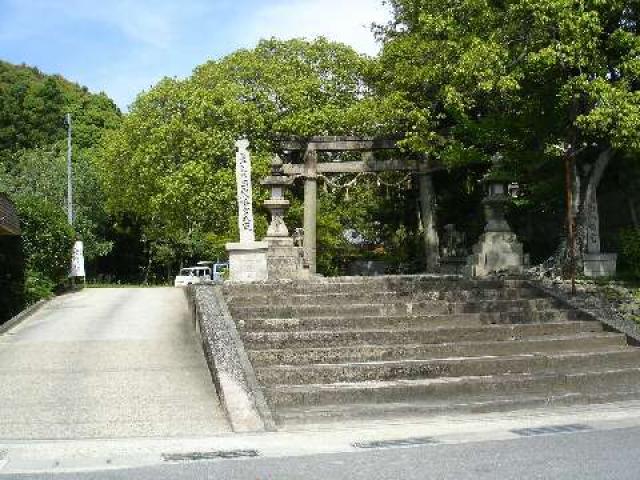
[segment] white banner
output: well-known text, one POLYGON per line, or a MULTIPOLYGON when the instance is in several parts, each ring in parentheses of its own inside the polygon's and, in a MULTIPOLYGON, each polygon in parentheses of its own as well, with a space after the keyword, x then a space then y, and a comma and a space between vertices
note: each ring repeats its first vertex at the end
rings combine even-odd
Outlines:
POLYGON ((85 277, 85 271, 83 249, 83 241, 76 241, 74 245, 73 250, 71 269, 70 277, 85 277))

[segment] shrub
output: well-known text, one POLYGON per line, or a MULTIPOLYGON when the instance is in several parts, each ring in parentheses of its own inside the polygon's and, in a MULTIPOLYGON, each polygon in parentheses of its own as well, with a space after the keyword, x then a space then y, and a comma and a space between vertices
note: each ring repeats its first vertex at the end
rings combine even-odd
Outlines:
POLYGON ((621 256, 620 261, 622 269, 629 275, 637 279, 640 279, 640 229, 636 228, 623 229, 620 234, 621 256))
POLYGON ((21 196, 16 198, 16 202, 22 230, 22 240, 27 274, 25 284, 27 301, 31 303, 50 295, 56 287, 61 286, 68 277, 75 234, 73 228, 69 225, 64 210, 40 198, 33 196, 21 196))
POLYGON ((27 270, 25 278, 25 293, 24 297, 27 304, 32 304, 44 298, 47 298, 51 296, 56 286, 50 279, 35 271, 27 270))

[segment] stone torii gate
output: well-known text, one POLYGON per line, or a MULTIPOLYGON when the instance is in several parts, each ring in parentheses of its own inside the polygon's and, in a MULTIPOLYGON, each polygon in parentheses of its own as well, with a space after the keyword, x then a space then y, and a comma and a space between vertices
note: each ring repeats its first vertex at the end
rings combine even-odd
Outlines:
POLYGON ((425 161, 405 159, 377 160, 374 154, 378 151, 398 150, 397 140, 384 138, 343 136, 315 136, 307 139, 293 139, 280 142, 280 149, 287 160, 283 167, 284 174, 291 177, 304 179, 304 250, 311 274, 316 272, 317 244, 317 211, 318 177, 327 174, 354 173, 378 173, 392 171, 404 171, 418 173, 419 179, 421 212, 423 225, 427 265, 427 270, 436 269, 438 262, 438 236, 435 227, 435 201, 431 173, 442 168, 431 166, 425 161), (361 154, 361 160, 341 162, 318 162, 318 154, 324 152, 355 152, 361 154), (302 163, 293 163, 293 157, 302 157, 302 163))

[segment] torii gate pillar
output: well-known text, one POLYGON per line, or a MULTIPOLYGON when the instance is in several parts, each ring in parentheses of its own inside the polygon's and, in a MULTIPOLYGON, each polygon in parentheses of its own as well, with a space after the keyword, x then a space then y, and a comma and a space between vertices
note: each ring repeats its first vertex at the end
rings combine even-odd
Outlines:
POLYGON ((439 251, 439 239, 436 227, 436 218, 435 195, 432 177, 430 173, 422 173, 418 175, 422 226, 423 232, 425 251, 426 272, 438 272, 440 260, 439 251))
POLYGON ((303 244, 306 260, 309 266, 309 270, 312 275, 317 272, 317 171, 317 151, 312 148, 308 148, 305 153, 304 162, 304 177, 305 181, 304 186, 304 242, 303 244))

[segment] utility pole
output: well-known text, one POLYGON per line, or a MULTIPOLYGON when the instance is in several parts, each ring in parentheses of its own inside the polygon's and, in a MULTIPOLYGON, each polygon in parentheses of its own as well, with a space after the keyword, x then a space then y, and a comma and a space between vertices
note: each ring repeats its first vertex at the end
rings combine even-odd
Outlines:
POLYGON ((72 155, 72 124, 71 113, 66 113, 65 122, 67 126, 67 178, 68 186, 67 205, 68 221, 72 226, 74 222, 73 207, 73 200, 72 155))
MULTIPOLYGON (((69 223, 72 227, 74 223, 73 190, 72 150, 72 123, 71 114, 67 113, 65 117, 65 121, 67 128, 67 181, 68 185, 67 196, 67 211, 69 223)), ((70 274, 71 283, 72 287, 75 286, 75 278, 82 277, 86 284, 86 275, 84 265, 84 250, 83 243, 80 239, 76 238, 73 250, 70 274)))

